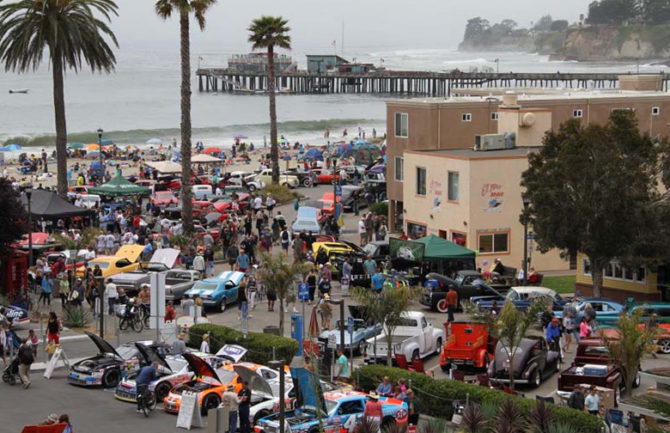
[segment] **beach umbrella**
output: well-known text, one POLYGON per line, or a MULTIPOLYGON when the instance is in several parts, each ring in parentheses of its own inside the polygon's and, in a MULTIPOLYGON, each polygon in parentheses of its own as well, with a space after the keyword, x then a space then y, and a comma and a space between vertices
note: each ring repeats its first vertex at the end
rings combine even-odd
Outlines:
POLYGON ((162 140, 158 138, 154 137, 146 141, 146 144, 153 145, 160 145, 162 144, 162 140))
POLYGON ((0 147, 0 152, 6 152, 10 150, 4 147, 0 147))
POLYGON ((87 150, 91 151, 95 151, 99 150, 99 145, 94 143, 89 143, 84 146, 87 150))
POLYGON ((21 148, 21 146, 17 144, 10 144, 6 146, 5 145, 5 149, 9 150, 7 151, 13 151, 22 149, 21 148))
POLYGON ((104 146, 108 146, 114 144, 113 140, 109 139, 103 139, 99 142, 104 146))
POLYGON ((221 148, 215 147, 208 147, 203 150, 203 153, 208 154, 217 154, 221 152, 221 148))
POLYGON ((241 140, 248 139, 248 137, 243 135, 238 135, 233 138, 236 140, 241 140))
POLYGON ((90 151, 86 153, 85 158, 90 159, 95 159, 100 157, 100 152, 96 150, 94 151, 90 151))
POLYGON ((84 143, 80 142, 72 142, 68 144, 71 149, 81 149, 84 147, 84 143))

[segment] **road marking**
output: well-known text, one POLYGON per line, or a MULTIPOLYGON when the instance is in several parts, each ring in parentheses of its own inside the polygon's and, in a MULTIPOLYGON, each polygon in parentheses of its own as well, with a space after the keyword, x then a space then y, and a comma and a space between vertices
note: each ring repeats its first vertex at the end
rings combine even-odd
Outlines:
POLYGON ((72 336, 68 336, 60 337, 59 340, 62 341, 67 341, 84 340, 88 338, 90 338, 86 335, 70 335, 72 336))
MULTIPOLYGON (((43 362, 36 362, 31 365, 31 371, 38 371, 45 370, 47 365, 47 363, 43 362)), ((86 357, 81 357, 83 358, 75 358, 69 359, 69 361, 70 365, 74 364, 84 359, 86 359, 86 357)), ((55 368, 60 368, 65 366, 63 360, 59 360, 57 363, 55 368)))

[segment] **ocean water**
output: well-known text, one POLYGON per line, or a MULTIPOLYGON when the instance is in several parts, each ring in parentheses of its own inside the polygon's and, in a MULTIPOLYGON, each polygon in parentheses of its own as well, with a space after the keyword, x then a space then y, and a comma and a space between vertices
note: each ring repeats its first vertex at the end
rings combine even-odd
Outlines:
MULTIPOLYGON (((65 94, 69 141, 97 142, 96 129, 103 128, 104 136, 120 144, 144 144, 149 138, 158 137, 166 143, 179 136, 180 111, 179 98, 180 73, 178 56, 174 52, 121 50, 117 54, 117 70, 111 74, 94 74, 85 69, 77 73, 67 72, 65 94)), ((279 95, 277 101, 279 132, 289 140, 320 144, 324 142, 323 134, 326 128, 331 129, 331 140, 339 138, 344 128, 348 128, 350 136, 362 126, 369 135, 374 127, 381 135, 385 130, 385 100, 389 95, 339 95, 279 95)), ((466 71, 476 68, 496 68, 495 59, 499 59, 499 71, 560 72, 579 71, 604 72, 651 72, 668 71, 666 66, 650 65, 562 62, 550 62, 547 56, 524 53, 462 53, 449 49, 414 49, 345 53, 345 57, 382 65, 389 69, 445 71, 457 68, 466 71)), ((52 147, 54 140, 54 125, 51 74, 47 64, 36 71, 24 74, 0 72, 0 143, 17 143, 23 146, 52 147), (9 89, 29 88, 29 94, 8 94, 9 89)), ((265 136, 269 140, 269 120, 268 98, 264 95, 238 95, 222 93, 198 93, 196 78, 193 74, 192 120, 193 124, 193 142, 202 141, 207 145, 231 145, 235 135, 244 135, 256 143, 262 143, 265 136)), ((194 72, 199 64, 205 67, 225 66, 227 57, 234 53, 216 52, 198 52, 195 46, 192 64, 194 72)), ((291 52, 301 67, 305 67, 305 52, 291 52)))

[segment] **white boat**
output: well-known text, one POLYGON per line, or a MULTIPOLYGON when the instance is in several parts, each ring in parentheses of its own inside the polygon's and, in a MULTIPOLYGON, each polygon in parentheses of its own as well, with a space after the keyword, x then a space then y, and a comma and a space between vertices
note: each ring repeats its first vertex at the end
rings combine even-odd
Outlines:
POLYGON ((29 91, 29 89, 10 89, 9 92, 11 94, 27 94, 29 91))

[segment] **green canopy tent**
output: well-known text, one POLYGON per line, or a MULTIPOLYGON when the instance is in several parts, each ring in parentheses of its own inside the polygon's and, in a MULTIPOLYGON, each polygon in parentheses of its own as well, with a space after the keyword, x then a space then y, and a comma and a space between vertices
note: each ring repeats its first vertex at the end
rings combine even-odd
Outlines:
POLYGON ((422 238, 413 240, 413 242, 425 245, 424 256, 423 255, 424 266, 429 267, 428 271, 437 272, 449 276, 452 272, 465 269, 470 270, 475 270, 475 264, 476 252, 461 246, 455 243, 434 235, 429 235, 422 238))
POLYGON ((104 196, 118 197, 123 196, 150 195, 152 191, 148 188, 139 186, 123 178, 120 174, 102 186, 88 188, 88 193, 104 196))

